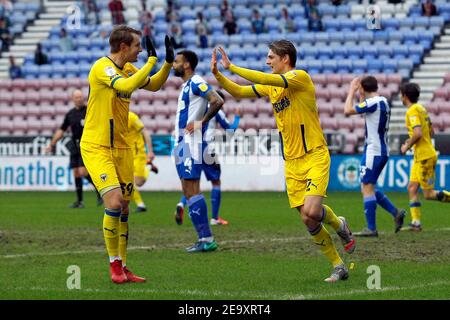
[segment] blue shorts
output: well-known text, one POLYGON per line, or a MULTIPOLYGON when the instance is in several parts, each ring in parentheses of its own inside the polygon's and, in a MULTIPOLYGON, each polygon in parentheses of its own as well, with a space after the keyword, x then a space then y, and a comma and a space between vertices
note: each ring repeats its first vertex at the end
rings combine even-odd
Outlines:
POLYGON ((378 178, 386 164, 388 160, 388 156, 376 156, 364 154, 361 160, 360 173, 360 179, 361 183, 366 184, 371 184, 376 185, 378 178))
POLYGON ((207 147, 207 143, 203 142, 201 148, 201 154, 198 154, 194 157, 191 153, 189 145, 185 143, 181 142, 175 147, 174 151, 174 155, 177 172, 180 179, 193 180, 200 180, 202 171, 206 165, 203 156, 207 147))
POLYGON ((205 176, 208 181, 215 181, 220 180, 221 172, 221 167, 219 163, 214 163, 212 164, 203 164, 202 168, 204 172, 205 176))

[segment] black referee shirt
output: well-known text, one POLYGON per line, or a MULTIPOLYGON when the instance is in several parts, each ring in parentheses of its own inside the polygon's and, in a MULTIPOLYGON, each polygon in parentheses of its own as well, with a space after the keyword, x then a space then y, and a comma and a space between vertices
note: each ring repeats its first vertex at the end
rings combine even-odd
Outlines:
POLYGON ((87 109, 85 105, 79 109, 73 108, 65 115, 64 121, 60 129, 66 131, 70 127, 72 134, 72 139, 75 145, 79 145, 82 136, 84 125, 85 118, 87 109))

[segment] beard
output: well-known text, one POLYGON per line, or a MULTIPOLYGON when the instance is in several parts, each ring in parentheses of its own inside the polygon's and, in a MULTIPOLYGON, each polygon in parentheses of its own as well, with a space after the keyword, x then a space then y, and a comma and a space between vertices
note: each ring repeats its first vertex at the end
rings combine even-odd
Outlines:
POLYGON ((174 75, 177 77, 183 77, 185 74, 184 70, 178 70, 174 69, 174 75))

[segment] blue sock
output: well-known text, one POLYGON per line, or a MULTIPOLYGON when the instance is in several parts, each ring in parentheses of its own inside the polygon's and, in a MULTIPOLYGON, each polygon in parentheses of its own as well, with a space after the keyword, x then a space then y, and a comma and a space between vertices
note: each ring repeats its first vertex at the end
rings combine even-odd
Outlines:
POLYGON ((377 189, 375 194, 377 203, 384 209, 387 211, 394 217, 396 216, 398 211, 397 209, 387 196, 382 193, 382 192, 378 190, 377 189))
POLYGON ((369 229, 372 231, 376 231, 376 211, 377 201, 375 195, 373 195, 368 197, 364 197, 364 206, 367 224, 369 229))
POLYGON ((221 202, 221 190, 220 186, 214 186, 212 189, 211 196, 212 216, 212 218, 217 220, 219 215, 219 210, 221 202))
POLYGON ((187 203, 189 208, 189 215, 198 235, 199 240, 200 239, 208 237, 212 237, 212 233, 208 221, 208 211, 206 202, 204 196, 201 194, 197 194, 189 199, 187 203))
POLYGON ((187 203, 187 200, 185 196, 183 195, 181 198, 179 203, 182 203, 183 205, 183 207, 185 207, 187 203))

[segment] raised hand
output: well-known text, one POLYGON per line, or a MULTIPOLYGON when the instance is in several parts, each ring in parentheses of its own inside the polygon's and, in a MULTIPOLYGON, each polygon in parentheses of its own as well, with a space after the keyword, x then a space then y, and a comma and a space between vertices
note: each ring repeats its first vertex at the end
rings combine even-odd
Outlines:
POLYGON ((151 39, 150 36, 145 36, 144 38, 148 55, 148 57, 154 56, 152 57, 157 57, 157 54, 155 48, 151 39))
POLYGON ((217 53, 216 48, 214 48, 212 53, 211 64, 211 71, 213 74, 217 74, 218 73, 217 62, 217 53))
POLYGON ((223 47, 219 47, 219 52, 220 52, 222 56, 221 63, 225 69, 229 69, 231 62, 226 53, 223 47))
POLYGON ((166 58, 165 59, 167 63, 173 63, 175 57, 173 43, 171 38, 167 35, 166 34, 165 38, 166 58))

